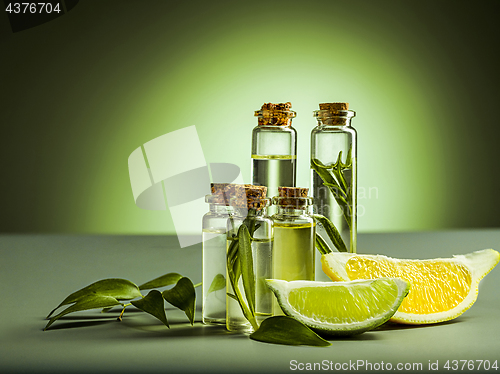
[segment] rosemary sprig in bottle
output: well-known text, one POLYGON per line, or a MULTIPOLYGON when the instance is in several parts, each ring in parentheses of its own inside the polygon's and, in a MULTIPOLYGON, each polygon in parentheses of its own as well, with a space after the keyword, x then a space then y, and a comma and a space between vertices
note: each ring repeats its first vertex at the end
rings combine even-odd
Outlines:
POLYGON ((249 209, 248 214, 243 223, 239 228, 236 235, 234 235, 234 222, 231 217, 230 221, 233 229, 232 232, 231 242, 228 249, 227 256, 227 270, 228 278, 234 293, 227 292, 227 295, 237 301, 245 317, 256 331, 259 327, 256 319, 255 306, 255 274, 253 266, 253 257, 251 244, 254 232, 260 227, 260 224, 256 224, 256 214, 255 209, 249 209), (239 280, 241 276, 244 290, 244 297, 239 286, 239 280))
MULTIPOLYGON (((351 219, 353 212, 353 199, 351 186, 348 184, 344 174, 346 169, 352 169, 353 164, 352 151, 352 147, 350 147, 346 157, 346 163, 342 162, 342 151, 339 152, 338 157, 335 163, 331 165, 324 165, 319 159, 311 158, 311 167, 319 176, 325 186, 329 189, 342 211, 343 215, 352 235, 351 219)), ((344 252, 348 252, 347 247, 344 241, 341 237, 336 227, 325 217, 317 215, 316 220, 320 217, 319 221, 324 227, 332 241, 339 251, 344 252)))

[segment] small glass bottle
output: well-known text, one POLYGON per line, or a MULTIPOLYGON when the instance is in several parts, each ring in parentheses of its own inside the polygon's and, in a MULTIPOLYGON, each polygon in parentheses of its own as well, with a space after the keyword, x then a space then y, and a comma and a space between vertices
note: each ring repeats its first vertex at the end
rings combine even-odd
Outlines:
MULTIPOLYGON (((258 125, 253 129, 252 136, 252 185, 268 186, 267 197, 272 197, 277 195, 279 186, 296 186, 296 179, 297 131, 291 126, 292 118, 296 117, 296 112, 291 110, 291 102, 277 104, 267 103, 262 106, 261 110, 255 111, 255 114, 258 118, 258 125)), ((270 214, 274 213, 274 206, 269 211, 270 214)))
POLYGON ((211 184, 212 195, 206 195, 205 200, 209 205, 209 212, 203 216, 202 233, 202 272, 203 276, 202 293, 203 297, 202 302, 202 322, 205 324, 225 324, 226 320, 226 290, 225 286, 226 266, 226 230, 228 217, 232 214, 233 209, 224 195, 230 185, 226 184, 211 184))
MULTIPOLYGON (((300 280, 304 280, 315 281, 315 221, 309 213, 309 207, 312 205, 313 199, 307 196, 309 188, 279 187, 279 196, 273 197, 273 202, 277 207, 277 213, 272 216, 274 227, 273 268, 273 278, 289 281, 300 280)), ((274 299, 273 308, 273 315, 284 315, 278 303, 274 299)))
MULTIPOLYGON (((325 216, 330 219, 341 235, 346 250, 352 253, 356 253, 357 223, 356 209, 357 203, 357 132, 351 125, 351 118, 355 117, 355 112, 348 110, 349 103, 324 103, 319 105, 320 109, 314 112, 318 124, 311 132, 311 163, 312 195, 314 199, 314 212, 325 216)), ((335 251, 335 247, 329 239, 321 225, 317 225, 317 232, 335 251)), ((321 269, 321 262, 316 260, 316 280, 322 280, 326 278, 321 269)))
MULTIPOLYGON (((226 326, 228 330, 246 333, 254 332, 262 320, 272 315, 272 303, 273 297, 272 293, 265 283, 265 279, 272 279, 273 222, 267 215, 267 208, 270 204, 270 199, 266 198, 266 187, 249 185, 235 185, 234 196, 231 200, 231 204, 234 208, 234 213, 228 220, 227 242, 228 248, 228 257, 230 256, 231 248, 238 236, 238 230, 242 224, 246 224, 252 237, 251 244, 253 268, 255 276, 255 320, 252 324, 246 319, 239 302, 231 296, 227 296, 226 326)), ((245 300, 246 296, 241 275, 239 279, 236 293, 232 286, 229 271, 227 281, 228 294, 234 295, 238 294, 245 300)))

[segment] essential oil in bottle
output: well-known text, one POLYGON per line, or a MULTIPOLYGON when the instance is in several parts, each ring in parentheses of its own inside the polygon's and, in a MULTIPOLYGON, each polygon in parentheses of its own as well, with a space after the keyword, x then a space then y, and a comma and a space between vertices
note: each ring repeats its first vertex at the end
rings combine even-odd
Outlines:
MULTIPOLYGON (((334 224, 342 238, 343 249, 352 253, 356 253, 357 223, 356 207, 357 203, 357 132, 351 125, 351 118, 355 117, 355 112, 348 110, 349 103, 325 103, 319 104, 320 110, 313 112, 318 122, 311 134, 311 173, 312 195, 314 199, 314 212, 325 216, 334 224)), ((328 244, 335 251, 335 246, 329 239, 322 226, 318 225, 317 232, 328 244)), ((321 269, 321 262, 316 261, 316 280, 328 280, 321 269)))
MULTIPOLYGON (((256 185, 267 186, 267 197, 272 197, 277 195, 279 186, 295 186, 296 182, 296 144, 297 134, 295 129, 291 125, 292 118, 296 116, 295 112, 291 110, 291 102, 276 104, 268 103, 264 104, 260 110, 254 113, 258 118, 258 125, 253 129, 252 138, 252 184, 256 185)), ((274 213, 274 207, 271 207, 268 213, 274 213)))
MULTIPOLYGON (((309 208, 312 204, 313 199, 307 196, 308 192, 308 188, 279 187, 279 195, 273 198, 273 202, 277 207, 277 213, 272 216, 274 227, 273 272, 273 278, 289 281, 300 280, 315 280, 315 222, 309 213, 309 208)), ((274 300, 273 309, 273 315, 283 315, 278 303, 274 300)))

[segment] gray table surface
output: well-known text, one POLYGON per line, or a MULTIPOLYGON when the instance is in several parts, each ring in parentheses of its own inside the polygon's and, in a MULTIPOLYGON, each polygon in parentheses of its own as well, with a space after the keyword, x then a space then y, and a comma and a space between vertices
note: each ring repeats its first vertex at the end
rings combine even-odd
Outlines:
MULTIPOLYGON (((2 298, 0 305, 0 373, 20 372, 67 373, 79 372, 106 373, 154 372, 169 373, 238 373, 299 372, 299 364, 328 362, 329 368, 316 366, 316 371, 335 372, 335 364, 367 363, 373 365, 371 371, 360 365, 355 372, 379 372, 390 363, 393 371, 404 365, 422 364, 421 369, 415 365, 413 372, 429 372, 429 363, 438 363, 439 372, 478 372, 462 366, 461 360, 500 360, 500 324, 498 320, 500 271, 497 267, 481 282, 478 300, 468 311, 455 320, 435 325, 415 326, 387 324, 378 329, 355 337, 332 340, 332 346, 326 348, 271 345, 250 340, 247 336, 227 333, 223 327, 201 325, 200 290, 198 288, 198 306, 195 326, 190 326, 183 314, 176 310, 166 310, 172 327, 168 329, 155 319, 141 312, 127 311, 122 322, 116 321, 116 313, 104 315, 94 311, 80 312, 57 321, 50 330, 43 332, 46 314, 72 292, 100 279, 116 277, 128 279, 139 284, 168 272, 179 272, 197 282, 201 282, 201 245, 180 249, 176 237, 160 236, 4 235, 0 237, 0 286, 2 298), (443 369, 447 360, 458 360, 459 370, 443 369)), ((500 229, 410 233, 362 234, 358 237, 360 253, 379 253, 402 258, 422 258, 447 257, 486 248, 500 249, 500 229)), ((500 372, 491 368, 488 372, 500 372)))

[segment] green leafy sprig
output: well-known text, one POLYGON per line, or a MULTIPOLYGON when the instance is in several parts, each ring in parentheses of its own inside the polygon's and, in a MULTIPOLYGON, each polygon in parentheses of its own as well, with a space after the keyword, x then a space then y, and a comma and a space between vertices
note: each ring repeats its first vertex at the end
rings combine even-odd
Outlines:
MULTIPOLYGON (((352 153, 352 145, 348 151, 346 158, 346 163, 342 162, 342 151, 339 152, 338 157, 335 163, 331 165, 324 165, 319 159, 311 158, 311 168, 318 174, 322 181, 323 185, 327 186, 341 209, 346 222, 350 231, 352 231, 351 220, 353 213, 353 200, 352 189, 347 182, 344 174, 346 169, 352 169, 353 162, 352 153)), ((336 248, 341 252, 348 252, 347 247, 344 242, 335 226, 325 217, 320 222, 324 227, 336 248), (323 223, 328 221, 328 227, 323 223)))
POLYGON ((195 288, 202 284, 193 285, 190 279, 177 273, 169 273, 138 286, 132 282, 124 279, 112 278, 98 281, 73 293, 66 298, 46 317, 49 321, 43 330, 47 330, 58 319, 70 313, 98 308, 107 311, 113 307, 121 305, 123 309, 118 319, 121 320, 127 306, 131 305, 157 318, 164 324, 169 327, 166 315, 164 301, 166 301, 185 312, 191 324, 194 324, 195 306, 195 288), (176 285, 172 288, 164 291, 152 290, 144 297, 140 290, 165 287, 174 284, 176 285), (69 304, 73 304, 54 316, 53 315, 57 309, 69 304), (127 305, 122 301, 130 301, 127 305))
MULTIPOLYGON (((253 267, 253 257, 251 244, 253 239, 253 233, 261 226, 256 221, 255 209, 249 209, 248 214, 244 221, 238 229, 236 236, 232 235, 227 255, 227 270, 228 278, 234 293, 227 292, 227 295, 237 301, 245 317, 256 331, 259 327, 255 315, 255 275, 253 267), (239 280, 241 276, 245 295, 241 291, 239 285, 239 280)), ((234 222, 231 218, 233 230, 235 228, 234 222)))
MULTIPOLYGON (((340 234, 334 225, 329 219, 322 215, 317 214, 313 214, 313 216, 317 222, 319 222, 324 228, 328 236, 339 252, 348 252, 347 248, 340 234)), ((316 232, 316 246, 321 253, 324 254, 332 252, 325 240, 316 232)))
MULTIPOLYGON (((124 308, 118 319, 121 320, 126 307, 131 305, 151 315, 161 321, 165 326, 170 327, 166 316, 164 300, 168 302, 174 306, 184 311, 190 322, 193 326, 195 313, 195 288, 202 284, 193 285, 189 278, 183 277, 177 273, 168 273, 151 281, 139 286, 125 279, 106 279, 98 281, 71 294, 46 316, 49 321, 43 330, 46 330, 58 319, 72 312, 101 308, 109 309, 120 305, 124 308), (69 304, 73 304, 53 317, 52 316, 57 309, 69 304), (168 286, 173 284, 176 286, 161 292, 153 288, 159 288, 168 286), (139 290, 152 289, 145 297, 139 290), (130 303, 124 304, 122 300, 130 300, 130 303)), ((296 345, 326 346, 331 344, 319 336, 305 325, 291 317, 278 316, 266 319, 259 328, 256 324, 256 330, 249 338, 258 341, 277 344, 296 345)), ((225 287, 225 277, 219 273, 213 280, 208 292, 214 292, 225 287)), ((246 229, 241 229, 243 233, 246 229)))

